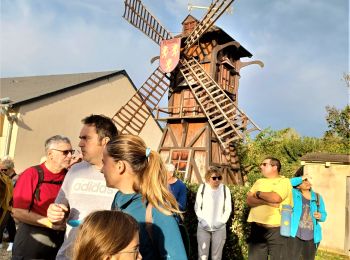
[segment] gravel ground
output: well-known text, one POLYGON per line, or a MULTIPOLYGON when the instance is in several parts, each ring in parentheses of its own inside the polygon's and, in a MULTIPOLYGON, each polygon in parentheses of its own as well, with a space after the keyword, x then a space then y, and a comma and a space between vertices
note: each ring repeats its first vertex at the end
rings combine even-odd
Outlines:
POLYGON ((9 260, 11 257, 11 252, 7 252, 6 250, 8 245, 9 244, 5 242, 1 245, 3 245, 3 247, 4 248, 0 249, 0 260, 9 260))

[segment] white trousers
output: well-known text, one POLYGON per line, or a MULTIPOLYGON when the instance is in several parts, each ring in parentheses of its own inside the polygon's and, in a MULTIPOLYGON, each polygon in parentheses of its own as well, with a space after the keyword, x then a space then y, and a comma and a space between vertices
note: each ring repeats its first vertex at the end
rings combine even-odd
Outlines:
POLYGON ((198 225, 197 231, 198 253, 198 260, 207 260, 209 256, 209 249, 211 245, 211 259, 214 260, 221 260, 223 248, 226 240, 226 227, 222 229, 215 231, 207 231, 203 229, 198 225))

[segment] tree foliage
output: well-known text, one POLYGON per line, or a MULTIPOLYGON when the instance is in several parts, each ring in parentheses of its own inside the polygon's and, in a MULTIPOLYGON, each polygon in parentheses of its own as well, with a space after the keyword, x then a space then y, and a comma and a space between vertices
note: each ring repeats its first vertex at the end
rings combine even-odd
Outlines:
POLYGON ((242 165, 242 169, 246 176, 247 185, 254 183, 256 179, 261 177, 259 165, 264 158, 268 156, 272 156, 277 158, 281 161, 282 167, 281 174, 287 177, 292 177, 298 167, 300 167, 300 158, 307 153, 317 152, 340 153, 345 154, 349 153, 348 144, 339 140, 340 139, 332 136, 326 138, 302 137, 292 128, 288 128, 280 130, 272 130, 270 127, 262 131, 253 139, 247 138, 247 143, 240 145, 239 153, 242 165))
POLYGON ((329 130, 327 130, 325 134, 325 138, 334 137, 338 137, 343 141, 349 143, 350 139, 350 130, 349 126, 350 120, 350 106, 348 105, 343 109, 337 109, 336 107, 332 106, 327 106, 326 109, 327 113, 326 120, 327 121, 329 130))

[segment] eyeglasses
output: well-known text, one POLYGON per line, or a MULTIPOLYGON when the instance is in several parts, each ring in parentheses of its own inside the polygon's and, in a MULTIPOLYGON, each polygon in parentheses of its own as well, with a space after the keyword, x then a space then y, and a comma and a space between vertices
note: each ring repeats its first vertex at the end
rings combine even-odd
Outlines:
POLYGON ((70 152, 72 156, 73 154, 75 151, 76 150, 64 150, 54 149, 50 149, 53 150, 63 152, 61 153, 65 156, 67 156, 70 152))
POLYGON ((7 172, 9 170, 7 169, 0 169, 0 172, 7 172))
POLYGON ((128 251, 121 251, 115 254, 115 255, 122 254, 134 254, 134 259, 136 260, 139 254, 139 248, 135 248, 134 250, 128 251))
POLYGON ((211 179, 215 181, 218 180, 222 180, 222 176, 214 176, 210 178, 213 178, 211 179))
POLYGON ((269 163, 261 163, 260 166, 262 166, 266 167, 268 165, 275 166, 269 163))

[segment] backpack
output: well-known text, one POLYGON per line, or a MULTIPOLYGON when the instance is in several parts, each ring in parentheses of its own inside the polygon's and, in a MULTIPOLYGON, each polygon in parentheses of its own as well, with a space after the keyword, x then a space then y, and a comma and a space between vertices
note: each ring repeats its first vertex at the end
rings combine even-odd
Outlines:
MULTIPOLYGON (((179 229, 181 236, 185 249, 187 257, 189 258, 190 254, 190 241, 188 232, 186 226, 182 223, 175 219, 178 224, 179 229)), ((151 240, 153 245, 154 245, 153 241, 152 230, 152 225, 153 221, 152 214, 152 210, 153 206, 149 203, 148 202, 146 209, 146 214, 145 218, 146 222, 146 230, 151 240)))
POLYGON ((34 200, 40 201, 40 188, 43 183, 45 183, 57 185, 60 185, 64 182, 62 181, 52 181, 54 180, 46 181, 44 179, 44 172, 40 165, 35 165, 37 166, 33 166, 33 167, 36 171, 38 175, 38 182, 35 189, 32 195, 32 199, 29 207, 28 209, 30 212, 34 204, 34 200))
MULTIPOLYGON (((223 185, 224 197, 223 212, 224 214, 225 210, 226 194, 226 187, 227 186, 223 185)), ((201 194, 202 200, 200 208, 202 211, 203 205, 203 199, 205 187, 205 184, 203 184, 201 194)))

